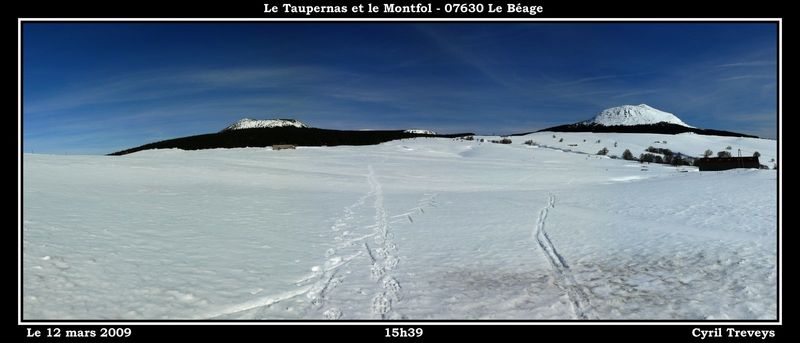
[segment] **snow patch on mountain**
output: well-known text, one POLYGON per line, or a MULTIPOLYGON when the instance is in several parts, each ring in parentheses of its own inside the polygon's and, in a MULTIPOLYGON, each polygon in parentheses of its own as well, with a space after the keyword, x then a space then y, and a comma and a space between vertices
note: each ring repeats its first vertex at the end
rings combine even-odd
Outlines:
POLYGON ((419 134, 428 135, 436 135, 436 133, 434 131, 421 129, 407 129, 409 130, 404 130, 405 133, 419 134))
POLYGON ((625 105, 606 109, 600 112, 594 119, 583 122, 586 124, 597 124, 607 126, 626 126, 639 125, 656 124, 662 122, 670 123, 688 127, 692 127, 681 120, 673 114, 659 110, 645 104, 638 105, 625 105))
POLYGON ((308 126, 301 122, 293 119, 275 119, 261 120, 246 118, 244 118, 239 120, 227 127, 222 131, 256 128, 292 127, 303 128, 307 128, 308 126))

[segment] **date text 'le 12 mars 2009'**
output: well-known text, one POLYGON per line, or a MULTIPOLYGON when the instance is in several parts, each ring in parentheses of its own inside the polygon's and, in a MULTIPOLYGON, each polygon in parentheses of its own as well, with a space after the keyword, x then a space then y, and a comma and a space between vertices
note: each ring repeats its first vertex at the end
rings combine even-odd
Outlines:
POLYGON ((390 338, 406 338, 421 337, 423 334, 423 328, 385 328, 385 337, 390 338))
POLYGON ((97 337, 102 338, 129 337, 133 334, 131 328, 123 328, 119 327, 115 328, 100 328, 99 332, 94 329, 64 329, 62 332, 62 329, 58 327, 48 327, 44 329, 40 329, 26 328, 26 338, 78 338, 93 338, 97 337))

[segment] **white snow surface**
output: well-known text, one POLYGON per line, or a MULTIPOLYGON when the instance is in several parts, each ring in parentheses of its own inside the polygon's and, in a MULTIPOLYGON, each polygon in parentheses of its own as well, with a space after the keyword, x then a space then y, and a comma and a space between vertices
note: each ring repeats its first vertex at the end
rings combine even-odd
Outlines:
POLYGON ((645 104, 638 105, 625 105, 606 109, 602 111, 593 119, 585 122, 599 124, 607 126, 625 126, 651 124, 663 122, 681 125, 688 127, 692 127, 685 123, 673 114, 659 110, 645 104))
POLYGON ((430 130, 420 129, 407 129, 409 130, 404 130, 405 133, 422 134, 425 135, 436 135, 436 132, 430 130))
MULTIPOLYGON (((756 152, 760 153, 759 162, 773 169, 777 162, 777 141, 768 139, 703 135, 692 133, 683 133, 674 135, 660 134, 632 134, 577 132, 536 132, 524 136, 510 137, 517 144, 531 139, 535 144, 541 147, 566 150, 589 154, 595 154, 605 147, 609 150, 608 155, 622 156, 623 152, 627 149, 637 158, 649 147, 670 149, 672 152, 694 157, 703 157, 705 150, 711 150, 714 158, 720 150, 729 152, 734 156, 752 156, 756 152)), ((496 139, 488 136, 476 136, 475 138, 496 139)))
POLYGON ((237 121, 224 129, 223 131, 243 129, 258 128, 290 127, 307 128, 308 126, 301 122, 293 119, 279 119, 259 120, 247 118, 244 118, 237 121))
MULTIPOLYGON (((777 198, 775 170, 736 170, 698 173, 695 168, 649 165, 556 149, 521 144, 532 137, 515 137, 509 145, 435 138, 400 140, 373 146, 304 148, 278 152, 256 148, 200 150, 152 150, 119 157, 23 155, 22 284, 23 319, 692 319, 776 319, 777 310, 777 198)), ((757 141, 742 140, 738 144, 768 156, 776 154, 757 141)), ((636 142, 630 134, 595 139, 636 142)), ((663 135, 669 146, 678 145, 679 136, 663 135)), ((721 140, 715 146, 738 143, 721 140)))

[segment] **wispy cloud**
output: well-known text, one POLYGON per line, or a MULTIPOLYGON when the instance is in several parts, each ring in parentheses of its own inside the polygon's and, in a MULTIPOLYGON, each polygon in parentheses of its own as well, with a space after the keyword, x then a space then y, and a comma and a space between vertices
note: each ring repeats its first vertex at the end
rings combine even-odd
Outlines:
POLYGON ((736 76, 721 78, 717 80, 722 81, 731 81, 735 80, 754 79, 768 79, 773 77, 766 75, 738 75, 740 76, 736 76))
POLYGON ((510 84, 507 76, 500 73, 495 69, 491 67, 492 62, 480 56, 473 50, 466 49, 461 45, 454 43, 453 37, 449 37, 440 30, 434 29, 428 25, 417 25, 413 27, 434 43, 434 45, 452 57, 465 64, 473 68, 488 79, 501 86, 511 90, 516 89, 518 85, 510 84))
POLYGON ((24 110, 26 114, 54 111, 60 111, 93 105, 154 100, 212 91, 282 88, 287 89, 294 87, 317 83, 323 79, 328 80, 342 72, 322 68, 310 67, 286 66, 288 67, 254 68, 242 67, 236 68, 196 69, 150 70, 119 75, 113 78, 84 81, 70 85, 53 94, 26 95, 24 110))
POLYGON ((550 86, 557 87, 570 86, 599 81, 613 79, 619 79, 628 77, 639 76, 647 74, 648 73, 629 73, 627 74, 621 74, 607 75, 587 77, 582 78, 574 80, 554 83, 550 86))
POLYGON ((748 67, 767 66, 771 66, 776 65, 776 61, 761 60, 757 61, 749 61, 729 63, 715 65, 716 68, 721 68, 742 67, 748 67))

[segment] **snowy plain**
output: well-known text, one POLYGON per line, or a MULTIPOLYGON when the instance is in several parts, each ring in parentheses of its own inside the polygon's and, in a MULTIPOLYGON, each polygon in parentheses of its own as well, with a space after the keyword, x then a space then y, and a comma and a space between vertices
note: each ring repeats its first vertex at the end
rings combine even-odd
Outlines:
POLYGON ((656 140, 676 152, 699 156, 706 148, 718 151, 729 145, 745 154, 760 151, 763 163, 776 156, 776 141, 710 136, 576 133, 538 133, 515 138, 509 145, 436 138, 405 139, 373 146, 307 147, 278 151, 267 148, 220 149, 196 151, 152 150, 119 157, 23 155, 23 262, 23 319, 539 319, 775 319, 777 314, 777 171, 740 169, 720 172, 698 172, 696 168, 637 163, 592 154, 604 146, 619 156, 626 147, 636 156, 656 140), (553 148, 523 145, 529 139, 553 148))

